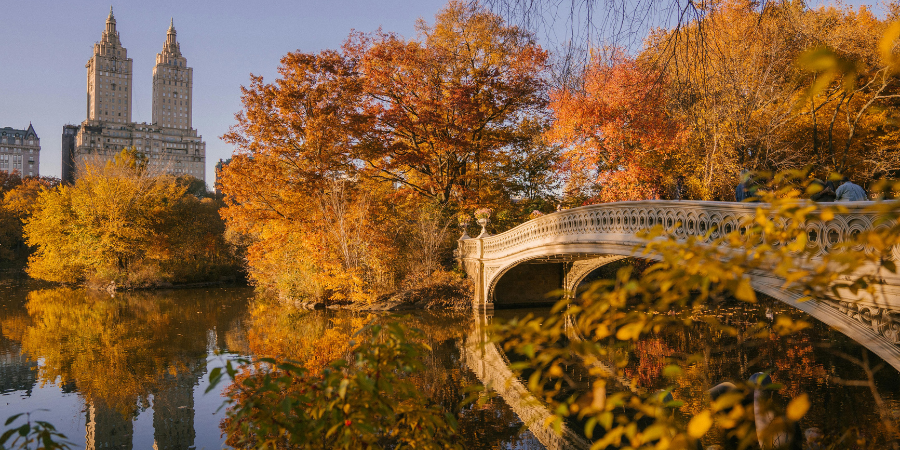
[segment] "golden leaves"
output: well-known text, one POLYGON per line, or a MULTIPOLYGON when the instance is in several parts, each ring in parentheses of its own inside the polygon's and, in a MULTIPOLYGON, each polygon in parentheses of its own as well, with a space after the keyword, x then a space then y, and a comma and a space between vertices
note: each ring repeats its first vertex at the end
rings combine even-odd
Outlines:
POLYGON ((712 416, 710 410, 704 410, 692 417, 687 426, 687 434, 694 439, 698 439, 705 435, 712 425, 712 416))
POLYGON ((756 301, 756 295, 754 290, 751 285, 749 277, 742 277, 738 282, 737 286, 734 291, 734 296, 740 300, 752 303, 756 301))
POLYGON ((788 420, 796 422, 800 420, 807 412, 811 406, 808 395, 804 393, 791 400, 786 408, 786 412, 785 413, 788 420))
POLYGON ((28 271, 31 276, 51 281, 70 283, 88 281, 104 286, 110 283, 133 287, 150 286, 163 282, 185 282, 219 271, 219 275, 226 275, 236 264, 222 237, 224 227, 217 211, 220 204, 213 202, 202 202, 186 192, 186 187, 170 176, 150 174, 146 169, 146 159, 134 150, 124 150, 116 159, 105 165, 89 163, 74 185, 41 191, 36 202, 35 211, 24 227, 27 243, 38 247, 29 262, 28 271))

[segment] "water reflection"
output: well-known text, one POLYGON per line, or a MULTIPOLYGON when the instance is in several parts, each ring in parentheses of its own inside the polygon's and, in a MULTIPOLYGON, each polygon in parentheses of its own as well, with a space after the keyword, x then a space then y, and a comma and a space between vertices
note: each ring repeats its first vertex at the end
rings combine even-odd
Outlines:
MULTIPOLYGON (((256 297, 248 287, 107 295, 72 289, 38 289, 26 284, 4 284, 0 279, 0 419, 19 412, 45 408, 53 410, 38 418, 50 420, 83 448, 221 448, 220 422, 224 414, 213 415, 223 400, 220 395, 201 395, 216 352, 302 360, 313 369, 349 351, 354 331, 367 323, 401 318, 343 312, 285 310, 256 297)), ((686 402, 680 413, 684 421, 705 401, 707 389, 725 380, 743 380, 756 371, 772 370, 772 378, 785 386, 779 394, 786 398, 809 392, 813 406, 801 426, 818 428, 827 434, 851 429, 883 443, 887 432, 885 419, 900 414, 900 375, 888 365, 876 370, 882 361, 851 339, 790 307, 768 299, 756 305, 736 304, 719 306, 715 313, 739 332, 735 336, 699 326, 690 329, 657 333, 621 350, 617 356, 626 358, 621 385, 652 391, 674 384, 662 375, 670 359, 698 353, 702 357, 686 365, 683 377, 675 383, 675 397, 686 402), (809 321, 812 327, 787 337, 754 334, 759 321, 774 321, 780 315, 809 321), (868 385, 857 385, 871 376, 879 398, 877 402, 868 385), (856 363, 869 357, 868 369, 856 363)), ((424 332, 422 338, 433 350, 424 362, 426 369, 413 380, 430 399, 457 416, 464 445, 473 449, 505 448, 542 449, 543 431, 523 431, 523 420, 528 421, 521 399, 511 398, 509 389, 482 405, 458 406, 468 394, 467 386, 490 380, 481 355, 472 353, 474 340, 487 340, 487 325, 492 321, 548 310, 497 311, 493 317, 462 314, 417 313, 400 319, 424 332)), ((515 355, 497 354, 497 361, 515 361, 515 355)))
MULTIPOLYGON (((467 388, 482 382, 469 368, 466 346, 466 338, 473 325, 471 314, 419 312, 408 315, 376 315, 343 311, 309 311, 285 309, 260 299, 251 303, 250 311, 244 323, 247 329, 247 345, 254 355, 293 361, 314 373, 324 366, 324 362, 348 356, 352 350, 355 332, 367 324, 401 320, 409 327, 421 330, 421 341, 432 349, 423 362, 425 370, 411 375, 411 380, 423 395, 457 417, 461 438, 466 449, 539 449, 543 448, 534 435, 523 428, 523 423, 511 408, 499 397, 480 405, 467 405, 461 408, 460 404, 469 394, 467 388)), ((247 396, 233 385, 226 390, 239 403, 247 396)), ((237 446, 241 439, 253 437, 234 434, 227 440, 230 445, 237 446)), ((249 371, 238 375, 240 381, 257 376, 249 371)), ((223 429, 228 429, 228 420, 223 423, 223 429)))
MULTIPOLYGON (((230 353, 229 342, 243 342, 241 321, 252 293, 248 288, 121 293, 114 296, 79 289, 61 288, 29 290, 22 285, 8 290, 0 314, 0 372, 2 383, 0 417, 49 406, 52 411, 38 414, 38 418, 56 423, 78 445, 84 437, 84 448, 135 448, 180 449, 195 448, 197 423, 215 427, 222 416, 195 418, 196 401, 221 405, 221 396, 204 396, 198 386, 203 382, 215 353, 230 353), (80 434, 74 426, 67 426, 71 416, 83 424, 80 434)), ((220 442, 201 442, 199 447, 215 448, 220 442)))
MULTIPOLYGON (((723 382, 742 382, 759 372, 770 373, 773 380, 782 385, 776 396, 783 402, 807 393, 813 406, 798 424, 805 430, 816 429, 822 443, 853 442, 859 448, 890 448, 898 437, 897 427, 900 422, 900 372, 859 343, 801 311, 761 295, 758 304, 728 301, 707 308, 683 313, 693 318, 693 325, 664 327, 633 342, 611 342, 609 358, 599 362, 612 369, 620 368, 608 381, 614 381, 611 393, 627 390, 646 393, 672 389, 675 399, 685 403, 676 413, 676 420, 683 424, 709 405, 708 390, 723 382), (790 334, 777 332, 782 324, 805 322, 809 327, 790 334), (674 378, 665 376, 667 367, 675 362, 682 368, 674 378), (717 317, 724 326, 712 326, 701 319, 708 314, 717 317)), ((567 366, 566 376, 572 383, 557 401, 574 393, 577 399, 592 385, 593 378, 585 375, 581 364, 567 366)), ((715 429, 704 438, 704 445, 726 444, 726 430, 715 429)), ((497 311, 492 321, 521 316, 522 311, 497 311)), ((575 324, 571 322, 567 330, 568 338, 580 340, 591 334, 571 329, 575 324)), ((512 405, 521 400, 517 393, 497 390, 512 405)), ((507 350, 500 358, 514 362, 524 358, 507 350)), ((475 370, 487 381, 497 382, 488 370, 475 370)), ((573 421, 568 424, 574 430, 583 429, 584 424, 573 421)), ((544 415, 554 408, 545 406, 544 415)), ((533 412, 524 412, 536 417, 541 416, 533 412)), ((558 448, 571 448, 571 443, 558 448)), ((536 311, 538 317, 547 312, 536 311)))

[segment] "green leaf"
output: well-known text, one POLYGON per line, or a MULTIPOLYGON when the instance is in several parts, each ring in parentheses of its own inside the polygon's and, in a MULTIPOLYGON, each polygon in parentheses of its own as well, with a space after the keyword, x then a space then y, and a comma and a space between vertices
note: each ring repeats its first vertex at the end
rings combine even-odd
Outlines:
POLYGON ((222 376, 222 368, 216 367, 210 371, 209 380, 209 386, 205 389, 204 393, 208 393, 216 387, 221 380, 222 376))
POLYGON ((0 445, 5 444, 9 439, 16 431, 15 427, 6 431, 1 435, 0 436, 0 445))
POLYGON ((20 413, 11 416, 7 419, 4 425, 7 426, 9 425, 25 413, 20 413))
POLYGON ((585 427, 585 434, 589 439, 593 437, 593 431, 597 424, 597 419, 596 417, 592 417, 586 422, 585 427))
POLYGON ((680 366, 676 365, 666 365, 663 370, 663 376, 667 378, 676 378, 682 376, 682 370, 680 366))

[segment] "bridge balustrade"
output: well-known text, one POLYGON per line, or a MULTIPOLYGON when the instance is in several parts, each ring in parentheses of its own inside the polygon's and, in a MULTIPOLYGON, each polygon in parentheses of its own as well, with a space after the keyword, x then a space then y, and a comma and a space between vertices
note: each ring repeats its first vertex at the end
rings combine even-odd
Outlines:
MULTIPOLYGON (((712 229, 708 239, 713 240, 740 228, 755 217, 757 208, 765 204, 752 203, 679 201, 641 201, 611 203, 587 206, 559 212, 537 218, 498 235, 480 239, 483 243, 483 255, 475 256, 477 238, 461 240, 458 256, 462 258, 478 257, 488 259, 500 258, 526 247, 546 242, 601 236, 623 243, 642 244, 634 234, 658 225, 671 229, 678 238, 690 236, 704 237, 712 229)), ((875 216, 863 210, 873 202, 842 203, 848 209, 848 213, 836 215, 834 219, 825 223, 815 220, 805 223, 808 235, 808 247, 816 254, 822 254, 837 245, 850 240, 853 235, 872 228, 875 216)), ((900 249, 895 249, 895 257, 900 260, 900 249)))

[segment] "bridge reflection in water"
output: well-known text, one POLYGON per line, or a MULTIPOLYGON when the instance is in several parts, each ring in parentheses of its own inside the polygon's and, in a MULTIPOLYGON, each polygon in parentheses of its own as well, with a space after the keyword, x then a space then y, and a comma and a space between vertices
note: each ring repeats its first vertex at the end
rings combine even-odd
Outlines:
MULTIPOLYGON (((780 337, 768 336, 749 339, 759 321, 773 321, 765 316, 788 315, 795 320, 810 318, 804 313, 768 296, 760 295, 760 304, 752 305, 736 301, 716 310, 724 324, 737 328, 741 336, 723 336, 702 325, 688 331, 680 330, 665 331, 641 339, 628 348, 629 362, 617 372, 613 360, 599 362, 607 379, 608 396, 625 389, 640 394, 674 387, 673 396, 686 404, 676 414, 684 424, 690 419, 689 411, 698 410, 708 403, 708 390, 723 381, 744 382, 755 372, 771 372, 774 381, 785 386, 780 390, 785 400, 804 392, 809 395, 813 405, 803 423, 804 428, 816 427, 830 434, 839 434, 854 428, 869 436, 887 436, 888 432, 882 428, 883 412, 900 422, 900 372, 889 370, 876 371, 871 388, 876 389, 884 403, 879 406, 868 386, 855 384, 867 378, 866 369, 846 360, 843 354, 863 359, 859 354, 872 343, 854 341, 832 327, 813 321, 812 327, 792 335, 780 337), (701 360, 684 367, 684 376, 674 381, 662 375, 669 357, 686 354, 702 355, 701 360)), ((584 437, 581 423, 566 421, 561 435, 545 425, 553 407, 529 393, 524 379, 517 377, 510 365, 522 356, 508 354, 490 333, 491 323, 505 318, 522 317, 527 313, 550 314, 548 309, 519 310, 520 309, 477 312, 464 344, 466 365, 476 377, 507 404, 543 446, 549 449, 587 449, 591 442, 584 437)), ((713 432, 703 444, 722 443, 723 437, 713 432)), ((582 339, 572 325, 567 330, 568 339, 582 339)), ((881 362, 872 355, 869 368, 877 368, 881 362)), ((888 360, 889 365, 896 366, 897 360, 888 360)), ((843 314, 834 308, 836 316, 843 314)))
POLYGON ((529 393, 523 382, 519 380, 510 368, 509 362, 502 349, 487 336, 486 326, 490 318, 484 314, 477 314, 470 333, 465 340, 465 360, 468 367, 484 385, 488 387, 501 397, 540 442, 549 450, 582 449, 590 448, 590 442, 565 424, 560 435, 550 427, 545 426, 547 419, 552 416, 546 405, 529 393))
MULTIPOLYGON (((588 448, 587 440, 568 428, 561 436, 543 426, 551 411, 529 394, 525 386, 509 369, 509 360, 500 347, 485 337, 484 326, 494 308, 524 307, 550 304, 559 299, 546 296, 553 291, 573 294, 590 274, 609 264, 627 257, 649 257, 642 254, 643 241, 636 233, 658 224, 675 230, 675 237, 702 236, 714 228, 711 239, 737 229, 748 219, 753 217, 759 204, 707 202, 643 201, 587 206, 543 216, 495 236, 486 235, 460 240, 456 256, 475 284, 475 309, 482 312, 467 342, 467 364, 485 383, 489 383, 531 429, 532 433, 548 448, 588 448)), ((882 272, 882 283, 874 295, 848 293, 840 299, 821 299, 800 302, 801 294, 783 289, 784 281, 765 271, 754 271, 750 274, 751 284, 756 291, 806 314, 837 331, 871 351, 895 369, 900 372, 900 276, 882 272)), ((806 224, 813 264, 834 246, 847 241, 855 234, 873 228, 875 216, 865 210, 871 203, 861 202, 847 205, 848 211, 825 223, 812 221, 806 224)), ((888 403, 893 415, 900 415, 900 398, 894 398, 888 403)), ((887 376, 894 388, 889 396, 896 395, 898 372, 891 371, 887 376)), ((894 250, 894 259, 900 259, 899 248, 894 250)))

